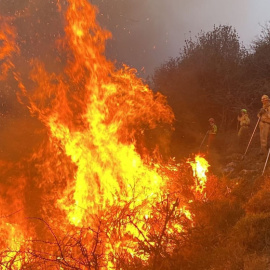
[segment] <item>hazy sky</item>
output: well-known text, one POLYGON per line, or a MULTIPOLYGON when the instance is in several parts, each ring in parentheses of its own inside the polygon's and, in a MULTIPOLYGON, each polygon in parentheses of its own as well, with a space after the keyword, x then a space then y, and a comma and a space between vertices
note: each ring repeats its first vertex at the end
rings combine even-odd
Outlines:
MULTIPOLYGON (((137 69, 139 75, 145 77, 153 74, 154 69, 159 67, 163 63, 171 58, 179 56, 180 49, 183 48, 185 39, 194 38, 201 30, 205 32, 213 30, 214 25, 230 25, 235 28, 246 47, 250 45, 252 40, 258 36, 266 22, 270 21, 270 0, 87 0, 99 9, 98 22, 112 33, 112 40, 107 42, 107 54, 111 60, 116 60, 119 64, 124 63, 137 69)), ((16 27, 20 30, 20 38, 30 41, 30 45, 26 41, 27 50, 24 54, 35 56, 41 52, 50 54, 48 42, 62 26, 57 15, 56 2, 67 4, 67 0, 0 0, 0 14, 17 17, 16 27)))
POLYGON ((184 44, 184 40, 191 37, 195 37, 201 30, 205 31, 211 31, 215 25, 230 25, 234 27, 238 33, 245 46, 248 47, 253 39, 260 34, 263 25, 270 20, 270 0, 165 0, 88 0, 93 4, 98 6, 100 13, 98 17, 100 24, 112 32, 113 36, 112 40, 108 42, 108 54, 120 63, 122 62, 136 68, 141 75, 151 75, 154 69, 170 58, 178 56, 180 49, 184 44))

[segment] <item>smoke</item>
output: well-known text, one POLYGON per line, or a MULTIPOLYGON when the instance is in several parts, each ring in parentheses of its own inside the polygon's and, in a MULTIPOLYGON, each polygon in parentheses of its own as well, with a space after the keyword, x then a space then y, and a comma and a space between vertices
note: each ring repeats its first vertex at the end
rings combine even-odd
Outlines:
MULTIPOLYGON (((34 148, 42 142, 42 138, 45 136, 42 124, 35 118, 31 117, 28 109, 25 104, 21 104, 18 100, 17 96, 19 92, 18 83, 14 78, 14 72, 20 75, 24 82, 28 90, 32 87, 29 77, 29 73, 32 59, 39 59, 46 64, 46 69, 56 71, 56 62, 58 58, 55 48, 56 39, 63 33, 63 23, 54 1, 48 1, 38 0, 34 1, 26 0, 4 0, 0 2, 0 23, 3 23, 8 17, 9 26, 13 28, 15 32, 16 42, 21 51, 9 55, 17 69, 11 68, 3 80, 0 81, 0 160, 15 162, 30 155, 34 148)), ((1 36, 0 51, 4 45, 10 43, 1 36)), ((6 57, 0 59, 0 64, 6 62, 6 57)), ((3 34, 6 30, 1 28, 3 34)))
MULTIPOLYGON (((126 64, 137 69, 140 76, 145 77, 153 74, 154 70, 167 60, 179 56, 179 50, 183 48, 185 39, 193 38, 201 31, 211 31, 214 25, 225 24, 235 27, 243 43, 248 46, 254 38, 260 34, 261 26, 265 24, 269 19, 268 11, 270 7, 269 1, 262 0, 259 5, 253 0, 226 1, 216 0, 206 0, 202 1, 194 0, 89 0, 89 2, 99 8, 98 22, 112 33, 112 39, 107 42, 107 55, 111 60, 116 61, 119 65, 126 64)), ((0 13, 5 15, 14 16, 18 19, 20 30, 25 33, 23 37, 26 41, 31 36, 31 47, 26 48, 25 54, 34 56, 41 53, 49 58, 52 54, 48 45, 61 31, 61 25, 56 6, 59 1, 63 8, 66 4, 64 0, 49 0, 45 1, 39 0, 1 0, 0 5, 0 13)))
POLYGON ((267 13, 270 7, 270 4, 268 0, 261 1, 259 6, 254 0, 241 0, 237 1, 207 0, 202 1, 194 0, 103 0, 92 0, 91 3, 99 7, 99 13, 98 19, 102 25, 112 32, 113 36, 112 40, 108 42, 107 51, 108 57, 120 63, 125 63, 137 69, 140 76, 145 77, 152 74, 155 69, 160 65, 171 58, 179 56, 180 49, 184 46, 185 39, 194 38, 201 30, 206 32, 213 30, 214 25, 230 25, 235 28, 238 33, 241 40, 245 46, 249 46, 251 42, 260 32, 260 24, 264 24, 270 17, 267 13))
POLYGON ((174 44, 172 43, 173 37, 171 36, 170 21, 171 4, 164 0, 155 1, 155 0, 144 1, 128 0, 127 1, 111 0, 100 1, 96 0, 91 2, 98 6, 100 12, 98 18, 99 22, 112 33, 113 39, 107 43, 107 56, 113 60, 116 60, 119 64, 123 63, 135 68, 141 76, 149 75, 153 70, 157 66, 167 59, 168 53, 173 50, 174 44))

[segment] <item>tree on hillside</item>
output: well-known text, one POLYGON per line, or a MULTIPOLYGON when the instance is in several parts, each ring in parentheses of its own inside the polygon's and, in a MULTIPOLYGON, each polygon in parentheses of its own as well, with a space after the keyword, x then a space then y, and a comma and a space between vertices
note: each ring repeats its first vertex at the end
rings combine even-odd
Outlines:
POLYGON ((270 22, 264 26, 259 37, 253 41, 252 46, 251 46, 254 52, 252 53, 253 67, 254 69, 252 70, 253 74, 256 78, 260 78, 264 77, 265 78, 269 78, 270 68, 270 22))
POLYGON ((225 128, 230 125, 231 113, 237 109, 238 103, 235 99, 238 88, 238 84, 237 75, 241 66, 242 60, 246 50, 240 45, 239 37, 235 29, 230 26, 214 26, 213 31, 205 33, 201 32, 198 36, 196 41, 188 40, 181 55, 181 63, 185 69, 185 67, 189 67, 193 69, 194 75, 198 83, 201 90, 198 90, 198 94, 205 98, 206 97, 208 108, 206 108, 206 114, 208 110, 214 115, 219 118, 220 126, 225 128))
POLYGON ((180 132, 179 136, 190 138, 189 144, 197 137, 199 132, 204 132, 209 118, 214 117, 217 121, 220 130, 226 130, 236 126, 236 117, 237 113, 245 104, 241 97, 243 91, 239 78, 242 73, 244 59, 248 54, 246 50, 239 40, 239 36, 233 27, 225 25, 215 26, 212 31, 206 32, 201 31, 194 40, 191 38, 185 41, 185 46, 181 51, 179 57, 171 59, 156 70, 153 79, 154 89, 168 96, 168 100, 174 111, 177 119, 180 132))
POLYGON ((245 98, 249 100, 251 107, 254 111, 255 115, 261 105, 260 99, 261 95, 265 94, 269 95, 270 83, 270 28, 270 22, 262 27, 261 34, 252 42, 251 47, 251 51, 244 60, 244 69, 242 70, 242 74, 240 78, 242 82, 246 94, 245 98))
POLYGON ((187 40, 179 58, 170 60, 166 63, 155 73, 154 78, 155 87, 173 97, 177 104, 187 104, 183 108, 187 107, 191 108, 197 118, 198 112, 204 119, 211 115, 217 117, 222 128, 226 127, 230 124, 229 117, 232 111, 234 113, 238 106, 238 102, 235 98, 238 91, 238 80, 237 76, 241 67, 246 51, 239 41, 239 37, 235 29, 230 26, 221 25, 208 32, 200 31, 195 41, 191 39, 187 40))

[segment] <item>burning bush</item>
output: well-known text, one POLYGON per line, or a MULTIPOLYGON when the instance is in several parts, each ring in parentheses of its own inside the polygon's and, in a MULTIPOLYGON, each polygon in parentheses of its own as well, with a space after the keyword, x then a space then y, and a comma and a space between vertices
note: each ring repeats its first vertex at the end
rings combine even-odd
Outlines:
MULTIPOLYGON (((8 193, 13 197, 22 197, 12 208, 21 210, 6 221, 5 217, 14 212, 7 205, 2 220, 3 234, 9 235, 1 243, 1 266, 8 269, 47 269, 54 267, 61 269, 132 269, 140 268, 169 269, 173 267, 172 259, 181 247, 186 245, 188 231, 193 225, 193 215, 189 210, 190 199, 181 192, 180 165, 168 157, 169 153, 166 149, 167 142, 154 143, 147 149, 145 132, 162 126, 171 129, 174 119, 174 115, 164 96, 159 93, 154 94, 136 75, 135 71, 125 66, 118 70, 104 57, 105 41, 111 34, 100 28, 95 19, 96 9, 85 0, 69 0, 65 18, 65 36, 57 41, 60 58, 63 60, 57 72, 48 71, 45 63, 38 59, 29 60, 31 72, 26 75, 19 72, 14 60, 19 50, 16 45, 14 32, 8 32, 11 37, 2 34, 1 58, 7 65, 1 65, 16 81, 20 90, 17 98, 23 106, 27 106, 32 117, 39 119, 40 139, 18 163, 19 171, 17 175, 10 169, 15 181, 14 185, 8 185, 8 178, 4 179, 7 184, 8 193), (13 49, 6 50, 6 43, 13 49)), ((204 198, 206 175, 193 177, 190 170, 188 178, 192 179, 186 187, 195 198, 204 198)), ((200 162, 206 161, 201 157, 200 162)))

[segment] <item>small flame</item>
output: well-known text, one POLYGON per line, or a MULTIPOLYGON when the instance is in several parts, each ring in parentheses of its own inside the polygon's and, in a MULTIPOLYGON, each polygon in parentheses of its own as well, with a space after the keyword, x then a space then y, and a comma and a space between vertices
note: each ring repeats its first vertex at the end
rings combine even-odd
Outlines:
POLYGON ((195 178, 195 191, 200 193, 202 194, 205 189, 206 185, 207 179, 206 173, 208 172, 208 167, 210 166, 207 160, 203 157, 199 155, 196 155, 195 157, 195 161, 191 161, 189 160, 188 162, 191 166, 193 171, 193 175, 195 178))

